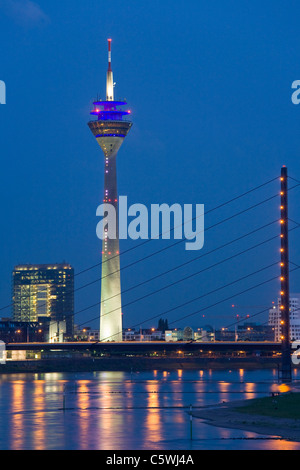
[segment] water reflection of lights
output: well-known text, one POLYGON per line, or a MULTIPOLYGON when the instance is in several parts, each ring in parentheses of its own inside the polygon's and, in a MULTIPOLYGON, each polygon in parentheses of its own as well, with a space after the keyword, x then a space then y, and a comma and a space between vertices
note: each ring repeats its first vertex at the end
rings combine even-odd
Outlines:
POLYGON ((63 373, 58 373, 52 372, 54 373, 45 373, 44 376, 45 381, 54 382, 62 380, 64 380, 64 376, 65 377, 63 373))
POLYGON ((102 381, 108 381, 121 382, 126 379, 126 373, 124 372, 120 372, 102 371, 104 372, 100 372, 98 378, 99 379, 102 381))
POLYGON ((12 389, 11 410, 12 414, 10 430, 10 435, 12 444, 11 448, 15 450, 20 450, 23 448, 24 440, 24 430, 23 426, 24 416, 22 412, 24 408, 24 395, 25 381, 13 381, 12 384, 12 389))
POLYGON ((251 399, 256 397, 257 395, 256 393, 257 389, 257 385, 253 382, 247 382, 243 385, 245 385, 245 391, 247 394, 247 399, 251 399))
POLYGON ((267 440, 266 443, 266 449, 269 450, 278 450, 276 451, 285 450, 299 450, 299 442, 294 442, 282 440, 267 440))
POLYGON ((124 385, 124 389, 126 394, 126 398, 127 406, 130 407, 134 406, 134 390, 135 384, 131 382, 125 382, 124 385))
POLYGON ((286 384, 280 384, 278 388, 280 393, 285 393, 290 392, 292 388, 290 388, 292 387, 286 384))
POLYGON ((33 408, 38 411, 34 415, 33 437, 34 449, 37 450, 43 450, 45 447, 45 439, 46 435, 45 430, 46 423, 45 422, 45 402, 44 381, 34 381, 33 404, 33 408))
POLYGON ((152 408, 159 408, 159 393, 160 385, 156 383, 150 383, 152 382, 146 384, 146 391, 148 392, 147 399, 147 406, 148 408, 145 421, 145 434, 148 440, 154 441, 158 441, 162 439, 162 429, 161 414, 161 410, 152 408))
POLYGON ((224 395, 222 394, 226 394, 230 391, 229 390, 231 384, 228 382, 220 382, 219 387, 219 391, 221 394, 222 397, 224 395))
MULTIPOLYGON (((272 371, 266 371, 267 376, 242 370, 230 371, 197 371, 191 372, 179 369, 170 373, 161 371, 141 373, 138 380, 130 380, 130 373, 102 373, 79 375, 75 379, 68 375, 55 374, 58 380, 52 380, 48 374, 47 381, 44 375, 34 376, 23 376, 23 380, 8 378, 2 382, 1 397, 3 403, 8 403, 6 411, 2 403, 3 420, 1 439, 4 447, 16 449, 33 448, 37 450, 54 446, 81 449, 119 449, 136 444, 149 449, 149 443, 156 442, 159 447, 164 439, 176 442, 186 428, 188 421, 185 407, 192 403, 194 407, 225 401, 247 398, 253 398, 273 392, 285 392, 291 389, 285 385, 278 385, 272 371), (66 412, 62 413, 62 390, 67 383, 66 412), (8 429, 6 437, 4 428, 8 429)), ((258 448, 275 449, 299 449, 299 443, 288 443, 284 441, 264 439, 257 443, 258 448)), ((231 440, 234 432, 228 428, 215 432, 209 428, 212 435, 227 440, 229 446, 236 445, 231 440)), ((195 437, 202 432, 201 423, 195 423, 195 437)), ((254 438, 258 435, 241 432, 241 436, 254 438)))
POLYGON ((91 410, 89 409, 90 405, 90 386, 91 382, 87 380, 81 380, 76 383, 76 394, 77 406, 79 410, 78 413, 78 423, 80 432, 79 447, 81 449, 86 449, 88 443, 86 440, 89 433, 89 422, 91 410))
POLYGON ((112 410, 115 408, 120 408, 126 406, 124 402, 126 399, 124 393, 115 393, 119 391, 119 386, 123 386, 126 378, 126 374, 122 372, 106 372, 99 375, 98 390, 100 391, 100 395, 98 396, 97 407, 102 408, 106 408, 109 410, 97 414, 97 424, 98 430, 96 434, 99 436, 99 444, 98 448, 101 448, 101 442, 106 442, 112 444, 121 429, 124 429, 124 413, 112 410))

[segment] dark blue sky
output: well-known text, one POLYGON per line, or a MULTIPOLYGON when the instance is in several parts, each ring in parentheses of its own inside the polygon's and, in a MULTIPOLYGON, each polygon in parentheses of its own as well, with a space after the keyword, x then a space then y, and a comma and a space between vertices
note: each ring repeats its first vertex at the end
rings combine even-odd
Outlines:
MULTIPOLYGON (((0 78, 7 85, 7 105, 0 105, 0 119, 2 171, 0 184, 2 228, 1 232, 0 305, 8 305, 11 300, 11 271, 17 263, 50 263, 65 260, 73 265, 76 273, 100 261, 101 245, 96 236, 96 207, 102 201, 103 181, 103 156, 87 125, 93 98, 98 94, 104 96, 107 63, 106 38, 113 39, 113 66, 117 97, 126 97, 132 112, 134 125, 118 156, 118 174, 119 194, 128 196, 130 203, 204 203, 207 211, 241 193, 279 175, 281 165, 286 164, 292 177, 300 179, 300 107, 291 103, 291 83, 300 78, 299 2, 261 1, 245 2, 227 1, 171 0, 144 2, 137 0, 103 2, 98 0, 53 1, 0 0, 0 30, 1 52, 0 78)), ((198 271, 279 232, 278 225, 273 227, 146 286, 123 296, 125 325, 129 326, 210 291, 277 261, 279 257, 277 243, 271 243, 138 303, 125 306, 132 300, 193 272, 198 271)), ((277 218, 279 201, 275 200, 205 233, 205 246, 202 252, 186 252, 181 245, 122 272, 122 287, 127 289, 143 280, 211 250, 223 243, 277 218)), ((225 325, 231 323, 235 314, 256 313, 255 305, 266 306, 277 297, 279 285, 276 281, 236 298, 234 294, 278 274, 278 268, 271 268, 232 287, 168 314, 169 322, 233 295, 232 299, 191 318, 177 325, 225 325), (242 305, 239 310, 232 310, 231 303, 242 305)), ((280 185, 273 184, 207 216, 205 223, 207 227, 277 192, 280 185)), ((100 282, 76 294, 76 311, 96 303, 100 297, 100 282)), ((122 266, 166 246, 168 241, 155 241, 122 256, 122 266)), ((299 189, 290 192, 291 217, 300 222, 299 189)), ((291 261, 300 264, 298 231, 291 233, 291 261)), ((76 288, 100 276, 100 267, 76 278, 76 288)), ((98 315, 99 308, 95 307, 75 317, 77 323, 86 322, 98 315)), ((300 291, 299 275, 293 273, 291 291, 300 291)), ((131 241, 122 241, 123 252, 135 244, 131 241)), ((266 322, 266 314, 256 318, 266 322)))

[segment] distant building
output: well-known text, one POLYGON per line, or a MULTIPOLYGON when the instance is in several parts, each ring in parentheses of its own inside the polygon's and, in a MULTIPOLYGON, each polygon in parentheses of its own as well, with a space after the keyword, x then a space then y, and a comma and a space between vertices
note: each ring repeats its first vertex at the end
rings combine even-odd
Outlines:
POLYGON ((81 328, 75 325, 74 332, 74 339, 78 341, 82 341, 95 342, 100 341, 100 333, 99 329, 93 329, 89 326, 81 328))
POLYGON ((245 322, 245 323, 236 327, 235 330, 230 330, 227 328, 221 328, 220 330, 216 330, 215 335, 216 341, 226 341, 230 342, 241 341, 247 341, 260 342, 267 341, 274 342, 274 333, 273 328, 269 325, 263 325, 249 322, 245 322))
POLYGON ((165 338, 165 334, 161 331, 154 328, 148 329, 137 329, 137 330, 128 328, 130 329, 127 329, 123 330, 123 341, 145 341, 143 342, 152 341, 163 341, 165 338))
POLYGON ((185 342, 192 341, 203 342, 207 342, 214 341, 214 335, 213 331, 207 331, 202 328, 198 328, 195 332, 191 327, 185 327, 183 330, 181 329, 165 330, 165 342, 174 342, 181 341, 185 342))
POLYGON ((88 331, 87 340, 90 342, 95 342, 100 341, 100 333, 99 329, 92 329, 88 331))
POLYGON ((6 343, 15 343, 38 342, 49 342, 49 327, 50 319, 44 318, 40 318, 35 322, 18 322, 14 321, 10 318, 2 318, 0 321, 0 340, 6 343))
MULTIPOLYGON (((300 294, 290 294, 290 340, 300 340, 300 294)), ((274 330, 275 341, 280 343, 281 339, 281 314, 280 310, 281 300, 279 297, 277 301, 277 306, 275 306, 269 310, 269 324, 274 330)))
POLYGON ((243 325, 239 325, 237 331, 237 340, 242 341, 267 341, 274 342, 274 332, 273 328, 269 325, 263 325, 247 322, 243 325))
POLYGON ((51 343, 55 343, 57 342, 62 343, 64 340, 66 336, 66 322, 65 320, 61 321, 54 321, 50 320, 49 327, 49 337, 48 341, 51 343))
POLYGON ((227 328, 222 328, 220 329, 215 331, 215 340, 218 341, 233 341, 233 342, 237 339, 237 335, 236 332, 227 328))
POLYGON ((201 328, 198 328, 197 331, 194 332, 194 340, 198 342, 211 342, 215 340, 215 335, 213 331, 206 330, 201 328))
MULTIPOLYGON (((73 338, 74 320, 74 269, 68 264, 46 264, 44 265, 20 265, 15 267, 13 271, 12 301, 13 305, 13 320, 17 322, 37 322, 38 318, 45 317, 50 318, 52 324, 54 322, 65 322, 65 336, 69 339, 73 338)), ((51 329, 57 330, 55 334, 61 336, 63 325, 59 332, 59 323, 51 329)))
POLYGON ((194 332, 192 328, 188 326, 184 328, 183 333, 183 341, 190 341, 194 339, 194 332))
POLYGON ((183 337, 184 333, 183 330, 179 329, 175 328, 177 329, 170 330, 166 330, 165 333, 165 341, 168 342, 172 341, 174 342, 179 341, 183 341, 183 337))

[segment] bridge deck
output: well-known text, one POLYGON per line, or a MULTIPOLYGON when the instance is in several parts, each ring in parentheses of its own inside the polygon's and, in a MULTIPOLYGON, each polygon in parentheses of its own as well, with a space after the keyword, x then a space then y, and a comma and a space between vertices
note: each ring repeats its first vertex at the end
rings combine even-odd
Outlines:
POLYGON ((113 342, 106 343, 84 342, 65 342, 63 343, 10 343, 6 345, 6 350, 48 351, 52 350, 71 351, 94 351, 106 353, 113 353, 115 354, 132 352, 136 354, 150 352, 160 352, 164 351, 169 352, 191 352, 210 351, 215 352, 238 351, 253 352, 257 351, 272 352, 281 352, 281 343, 269 342, 123 342, 119 343, 113 342))

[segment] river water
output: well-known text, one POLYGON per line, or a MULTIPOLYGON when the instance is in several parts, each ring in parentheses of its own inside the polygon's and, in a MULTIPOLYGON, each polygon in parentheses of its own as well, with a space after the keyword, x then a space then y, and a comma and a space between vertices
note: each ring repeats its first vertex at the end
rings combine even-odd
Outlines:
POLYGON ((0 450, 10 449, 19 450, 28 449, 41 450, 45 449, 90 450, 156 450, 237 449, 300 450, 300 443, 286 441, 274 436, 266 436, 248 432, 213 427, 194 417, 192 425, 192 439, 188 412, 190 405, 194 408, 234 400, 267 396, 272 392, 285 391, 285 387, 277 384, 277 371, 268 370, 254 371, 239 370, 225 371, 187 371, 180 370, 171 372, 154 371, 137 373, 115 372, 102 372, 73 374, 57 373, 33 374, 9 374, 0 376, 0 450))

